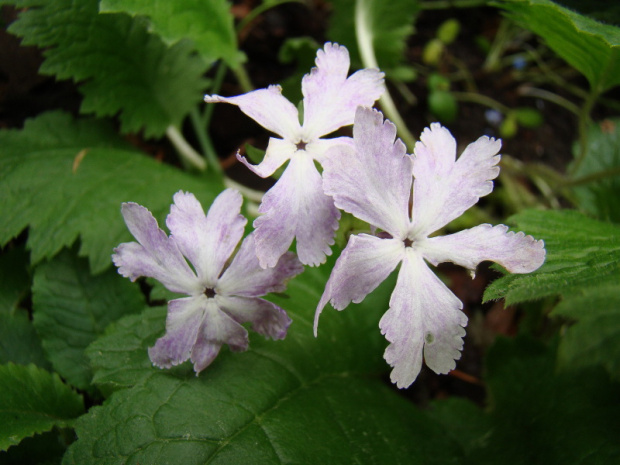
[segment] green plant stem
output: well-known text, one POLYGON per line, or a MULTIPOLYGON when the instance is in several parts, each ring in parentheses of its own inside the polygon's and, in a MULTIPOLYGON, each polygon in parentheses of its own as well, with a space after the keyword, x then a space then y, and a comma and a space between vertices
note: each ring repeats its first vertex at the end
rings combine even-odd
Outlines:
POLYGON ((592 91, 585 100, 580 110, 578 122, 579 140, 579 152, 575 162, 569 171, 572 173, 576 173, 587 155, 588 149, 588 125, 590 121, 590 113, 598 96, 598 92, 592 91))
POLYGON ((574 187, 588 184, 594 182, 602 180, 607 178, 620 176, 620 167, 615 167, 609 169, 596 172, 585 176, 570 180, 564 181, 563 187, 574 187))
POLYGON ((420 10, 433 10, 453 8, 472 8, 477 7, 484 6, 488 4, 488 0, 438 0, 434 1, 423 1, 419 3, 420 10))
POLYGON ((510 108, 495 100, 485 95, 476 93, 468 92, 450 92, 457 100, 467 102, 476 103, 496 110, 504 114, 510 113, 510 108))
POLYGON ((524 85, 524 86, 519 87, 518 91, 519 95, 524 96, 543 99, 555 104, 577 115, 580 113, 580 108, 575 104, 567 99, 549 91, 524 85))
MULTIPOLYGON (((221 88, 226 72, 228 68, 224 61, 220 61, 210 91, 213 94, 218 94, 221 88)), ((215 105, 211 104, 206 105, 205 109, 201 118, 201 131, 210 126, 210 122, 212 118, 215 109, 215 105)))
POLYGON ((193 149, 193 148, 186 140, 177 127, 171 125, 166 130, 166 135, 181 157, 191 165, 201 171, 206 170, 207 166, 205 159, 193 149))
MULTIPOLYGON (((205 124, 206 118, 201 118, 197 108, 194 108, 190 113, 190 120, 194 128, 195 133, 202 150, 213 169, 219 174, 223 172, 219 159, 208 135, 207 130, 208 124, 205 124)), ((212 105, 208 106, 212 108, 212 105)))
MULTIPOLYGON (((374 51, 372 31, 370 25, 370 14, 367 2, 364 0, 356 0, 355 9, 355 25, 357 42, 363 65, 367 68, 379 68, 374 51)), ((387 89, 380 98, 380 104, 387 118, 389 119, 396 125, 398 134, 410 151, 414 149, 415 139, 407 128, 392 99, 387 89)))
POLYGON ((257 17, 261 14, 270 9, 283 4, 288 3, 304 3, 304 0, 275 0, 277 1, 265 2, 250 11, 239 23, 236 28, 238 34, 244 29, 257 17))
POLYGON ((252 84, 249 76, 243 65, 239 65, 239 66, 235 68, 231 68, 231 69, 235 76, 244 94, 245 93, 249 92, 255 89, 252 84))

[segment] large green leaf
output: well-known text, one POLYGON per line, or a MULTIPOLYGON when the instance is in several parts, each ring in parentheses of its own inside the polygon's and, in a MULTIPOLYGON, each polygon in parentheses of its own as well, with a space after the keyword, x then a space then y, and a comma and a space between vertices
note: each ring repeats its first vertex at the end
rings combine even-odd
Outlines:
POLYGON ((620 84, 620 28, 614 26, 601 23, 559 5, 549 0, 501 0, 497 4, 509 11, 510 17, 516 20, 519 24, 541 36, 554 51, 571 65, 585 75, 594 91, 603 92, 615 86, 620 84))
MULTIPOLYGON (((572 176, 577 179, 586 179, 590 176, 620 169, 620 119, 616 118, 603 121, 598 124, 592 124, 588 129, 588 136, 587 155, 572 176)), ((590 214, 604 220, 620 223, 620 175, 610 177, 605 177, 573 188, 578 199, 580 208, 590 214)), ((579 150, 576 144, 575 153, 579 150)))
POLYGON ((26 366, 10 364, 0 366, 0 450, 6 450, 9 446, 17 444, 24 438, 49 430, 56 426, 66 426, 71 424, 73 420, 83 412, 83 402, 81 397, 61 381, 58 375, 50 373, 33 365, 26 366))
POLYGON ((372 42, 377 61, 381 69, 388 70, 398 67, 402 64, 407 39, 414 31, 414 19, 419 9, 419 0, 397 0, 388 2, 381 0, 333 0, 333 11, 330 17, 327 36, 332 40, 346 46, 351 54, 354 65, 358 67, 362 65, 356 36, 355 17, 355 8, 363 8, 366 12, 365 18, 369 21, 368 30, 372 37, 372 42))
POLYGON ((620 380, 620 276, 615 282, 607 285, 590 287, 568 296, 558 305, 554 309, 551 315, 564 317, 577 322, 563 333, 558 353, 558 362, 562 368, 572 370, 599 365, 603 365, 615 378, 620 380))
POLYGON ((44 49, 45 60, 40 69, 41 73, 82 82, 80 89, 84 95, 81 110, 86 113, 94 113, 99 116, 110 116, 119 114, 123 132, 136 132, 144 128, 145 136, 160 136, 171 125, 179 125, 184 117, 201 101, 206 82, 202 76, 206 68, 204 62, 194 54, 190 44, 182 41, 168 48, 157 35, 149 34, 144 23, 123 15, 99 15, 97 0, 0 0, 0 2, 24 8, 17 21, 10 25, 9 31, 23 38, 23 45, 34 45, 44 49))
POLYGON ((481 465, 539 465, 556 464, 605 465, 619 462, 620 448, 617 438, 620 433, 620 405, 617 400, 618 385, 611 382, 602 370, 583 370, 570 373, 555 373, 555 350, 529 338, 521 337, 515 340, 501 339, 490 349, 487 359, 485 380, 488 391, 488 408, 484 411, 461 398, 435 402, 429 414, 441 422, 449 436, 457 438, 466 454, 466 459, 459 462, 481 465))
POLYGON ((89 363, 84 351, 89 344, 99 335, 103 333, 108 324, 124 315, 140 311, 144 306, 144 300, 139 288, 128 280, 123 278, 114 270, 109 270, 97 276, 90 275, 86 260, 77 258, 73 252, 66 250, 53 259, 38 266, 35 271, 33 289, 34 324, 42 340, 43 346, 58 373, 74 386, 85 390, 89 387, 92 376, 89 363))
POLYGON ((547 253, 546 260, 542 267, 532 273, 525 275, 514 274, 505 276, 493 282, 486 290, 484 296, 485 301, 506 297, 506 305, 551 296, 568 294, 590 286, 608 283, 618 283, 620 275, 620 228, 612 224, 592 219, 575 211, 545 211, 527 210, 508 219, 520 230, 544 240, 547 253))
POLYGON ((11 362, 24 365, 33 363, 42 368, 51 369, 51 365, 47 359, 43 350, 42 344, 40 339, 36 332, 32 322, 25 311, 19 310, 12 314, 4 313, 0 313, 0 364, 5 364, 11 362))
POLYGON ((0 130, 0 218, 0 244, 4 244, 29 226, 28 244, 33 263, 53 256, 64 247, 71 246, 79 236, 81 240, 80 254, 89 257, 93 272, 98 272, 111 265, 110 255, 114 246, 131 239, 120 213, 121 202, 134 201, 146 206, 160 219, 167 213, 174 193, 181 189, 191 191, 207 206, 222 188, 220 182, 206 177, 198 178, 157 162, 132 148, 118 137, 110 126, 96 120, 75 120, 67 114, 55 112, 45 114, 26 122, 23 130, 0 130))
POLYGON ((151 28, 169 43, 176 43, 184 39, 190 39, 207 64, 222 58, 233 68, 237 67, 244 59, 244 55, 237 48, 237 43, 230 3, 225 0, 177 0, 173 1, 165 0, 155 0, 146 2, 142 0, 100 0, 100 12, 124 12, 134 15, 143 15, 149 18, 151 28))
POLYGON ((28 254, 23 247, 13 247, 4 251, 0 255, 0 313, 14 313, 20 301, 25 297, 29 290, 31 281, 28 269, 28 254))
POLYGON ((136 386, 115 392, 103 406, 94 408, 76 424, 78 438, 65 457, 64 464, 120 464, 124 463, 215 464, 329 463, 334 464, 434 464, 457 463, 455 443, 444 437, 442 429, 381 380, 388 367, 381 357, 385 343, 377 326, 381 314, 386 310, 393 280, 380 288, 372 298, 343 312, 327 311, 322 315, 318 339, 312 336, 313 314, 327 277, 326 268, 308 270, 290 283, 287 293, 273 299, 288 309, 293 321, 285 341, 268 341, 253 333, 248 352, 234 354, 226 350, 197 378, 188 363, 167 371, 147 366, 146 342, 140 347, 133 343, 125 344, 121 334, 131 334, 151 340, 150 317, 126 319, 116 325, 118 335, 108 334, 88 349, 92 357, 96 349, 108 353, 93 358, 93 363, 100 366, 104 374, 100 380, 121 385, 138 379, 136 386), (116 347, 119 351, 116 372, 110 355, 116 347), (142 360, 125 353, 136 349, 142 354, 142 360), (134 364, 133 372, 120 369, 121 364, 134 364), (141 369, 143 377, 136 376, 141 369))

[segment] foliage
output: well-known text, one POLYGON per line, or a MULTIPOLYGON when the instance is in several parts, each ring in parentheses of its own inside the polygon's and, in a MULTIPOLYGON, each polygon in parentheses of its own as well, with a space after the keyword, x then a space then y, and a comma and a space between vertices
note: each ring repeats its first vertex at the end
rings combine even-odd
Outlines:
POLYGON ((144 129, 147 136, 161 136, 169 125, 178 125, 200 99, 207 82, 201 77, 206 68, 203 62, 192 54, 192 49, 186 41, 167 47, 158 36, 149 34, 143 22, 133 21, 125 15, 98 15, 98 0, 2 0, 0 2, 26 8, 9 28, 11 32, 23 38, 23 44, 44 48, 45 59, 39 72, 54 76, 59 79, 72 79, 83 84, 79 87, 84 96, 80 111, 101 116, 112 116, 118 113, 123 132, 134 132, 144 129))
MULTIPOLYGON (((81 94, 80 116, 56 109, 24 118, 23 127, 0 128, 0 464, 238 464, 307 463, 352 464, 606 464, 620 461, 618 383, 620 379, 620 145, 617 95, 607 92, 620 84, 618 5, 574 0, 498 0, 479 10, 480 16, 506 14, 487 46, 487 65, 468 70, 458 47, 471 38, 471 27, 456 8, 444 11, 426 42, 414 35, 419 17, 426 22, 428 10, 483 4, 468 0, 444 2, 357 0, 295 3, 302 13, 317 7, 327 30, 306 38, 277 28, 282 0, 267 1, 246 12, 248 2, 181 0, 0 0, 0 5, 15 6, 17 19, 6 29, 43 54, 40 74, 74 82, 81 94), (500 121, 487 121, 494 133, 534 137, 546 144, 542 130, 552 113, 532 107, 526 93, 575 113, 575 159, 564 174, 546 166, 518 161, 520 153, 503 158, 499 187, 516 192, 517 202, 497 195, 469 215, 497 225, 510 211, 513 228, 545 241, 546 263, 532 274, 501 276, 485 290, 484 301, 502 299, 526 320, 536 313, 542 324, 534 330, 518 321, 516 337, 495 339, 476 319, 488 309, 463 298, 470 321, 463 359, 451 375, 439 378, 426 370, 409 391, 398 391, 389 383, 378 322, 388 307, 395 276, 345 312, 324 311, 317 338, 311 333, 314 313, 334 263, 352 232, 376 231, 350 215, 343 215, 332 256, 321 267, 309 268, 288 283, 286 292, 267 296, 294 319, 285 340, 272 342, 252 333, 248 352, 236 353, 227 349, 198 377, 187 363, 165 370, 153 367, 147 351, 165 331, 168 300, 179 297, 151 278, 130 282, 113 269, 110 257, 116 245, 132 240, 120 212, 121 202, 137 202, 152 211, 162 228, 175 191, 193 192, 206 210, 229 179, 216 169, 200 173, 203 155, 219 163, 210 133, 214 107, 200 107, 203 93, 228 95, 250 86, 244 66, 262 80, 263 69, 252 63, 265 52, 246 39, 253 28, 275 34, 263 44, 278 52, 284 93, 296 102, 301 98, 299 80, 312 66, 324 36, 349 48, 354 69, 362 66, 358 35, 368 34, 370 54, 386 74, 397 112, 425 117, 426 110, 444 121, 458 123, 466 101, 491 108, 500 121), (512 79, 519 100, 505 104, 490 98, 476 80, 482 75, 496 83, 490 96, 512 79), (355 31, 356 13, 363 13, 366 30, 355 31), (149 154, 151 143, 163 148, 164 156, 149 154), (171 161, 169 140, 181 159, 171 161), (526 203, 537 208, 519 212, 526 203), (606 116, 593 124, 592 115, 606 116)), ((444 282, 463 296, 477 293, 469 279, 451 269, 444 282)), ((257 162, 265 154, 248 146, 248 157, 257 162)), ((469 224, 463 217, 449 227, 469 224)))
POLYGON ((127 201, 145 202, 148 198, 152 212, 161 217, 167 212, 173 194, 180 189, 192 191, 203 200, 213 199, 220 186, 216 183, 207 186, 205 181, 156 162, 135 149, 117 135, 109 124, 96 120, 75 120, 69 115, 55 111, 27 121, 23 130, 12 130, 0 132, 0 191, 3 201, 0 205, 0 215, 4 220, 0 226, 0 244, 5 244, 29 226, 28 245, 33 263, 53 256, 63 248, 71 246, 77 238, 81 238, 80 254, 89 257, 92 270, 97 273, 111 265, 110 256, 113 247, 130 238, 120 214, 120 203, 127 201), (46 173, 33 178, 32 173, 46 173))

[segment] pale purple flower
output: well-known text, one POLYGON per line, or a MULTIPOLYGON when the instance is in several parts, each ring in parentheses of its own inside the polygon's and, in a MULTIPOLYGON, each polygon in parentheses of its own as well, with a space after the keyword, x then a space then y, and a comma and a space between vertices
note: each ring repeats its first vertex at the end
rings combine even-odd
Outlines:
POLYGON ((242 111, 264 127, 282 138, 270 138, 263 162, 253 166, 238 154, 239 160, 260 177, 268 177, 289 159, 289 164, 280 179, 265 195, 259 208, 260 217, 254 222, 257 251, 261 267, 273 267, 296 237, 296 249, 301 263, 313 266, 324 263, 331 250, 340 215, 330 196, 324 195, 321 175, 315 165, 315 161, 322 165, 327 150, 335 145, 352 142, 350 138, 342 137, 327 139, 321 138, 352 122, 358 105, 371 106, 384 91, 383 74, 375 69, 360 70, 347 78, 350 62, 347 49, 337 44, 326 43, 324 49, 317 51, 316 66, 302 79, 303 107, 303 124, 300 124, 297 107, 282 95, 280 86, 273 86, 233 97, 205 96, 205 102, 222 102, 238 105, 242 111))
POLYGON ((206 217, 200 204, 192 193, 176 192, 166 223, 171 232, 170 237, 158 227, 157 221, 146 208, 135 203, 123 203, 122 213, 129 229, 138 242, 120 243, 112 258, 120 274, 133 281, 142 276, 155 278, 171 291, 189 295, 169 302, 165 333, 148 352, 153 364, 161 368, 169 368, 190 359, 197 374, 208 366, 218 354, 222 345, 227 343, 232 351, 245 351, 248 346, 248 334, 242 323, 250 322, 253 330, 267 337, 278 339, 284 338, 291 321, 283 309, 259 297, 271 292, 284 290, 286 281, 302 271, 303 267, 292 253, 285 253, 273 268, 265 270, 260 267, 256 257, 254 236, 250 234, 242 243, 234 258, 230 259, 244 233, 244 227, 247 221, 240 213, 242 198, 241 193, 229 188, 216 197, 206 217))
POLYGON ((436 373, 446 373, 453 369, 462 349, 467 321, 460 301, 428 267, 427 262, 435 266, 443 262, 452 262, 474 271, 481 261, 490 260, 498 263, 511 272, 528 273, 541 266, 545 257, 544 243, 520 232, 516 234, 503 225, 493 226, 485 224, 450 235, 429 237, 434 232, 462 214, 493 189, 492 181, 498 174, 500 141, 484 137, 469 145, 457 160, 455 140, 446 128, 434 123, 423 132, 412 156, 407 155, 405 145, 399 140, 395 141, 396 129, 380 112, 361 107, 357 112, 353 131, 354 147, 337 147, 325 158, 323 173, 325 192, 333 196, 336 206, 384 231, 382 238, 366 234, 353 235, 335 265, 315 314, 315 335, 321 310, 329 302, 340 311, 351 302, 359 303, 400 264, 397 281, 389 303, 389 309, 380 320, 380 329, 390 343, 383 356, 392 367, 391 379, 400 388, 411 386, 420 371, 423 360, 436 373))

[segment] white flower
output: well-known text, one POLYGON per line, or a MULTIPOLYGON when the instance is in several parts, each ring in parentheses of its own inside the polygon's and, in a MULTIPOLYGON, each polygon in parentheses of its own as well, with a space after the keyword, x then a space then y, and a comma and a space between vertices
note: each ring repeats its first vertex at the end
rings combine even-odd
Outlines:
POLYGON ((434 232, 462 214, 493 189, 492 181, 498 174, 500 141, 483 137, 468 146, 460 157, 456 160, 456 142, 447 129, 436 123, 425 130, 415 147, 413 157, 406 155, 406 148, 400 140, 395 141, 396 129, 390 121, 383 121, 382 113, 362 107, 357 111, 354 127, 354 146, 333 148, 323 163, 324 192, 333 196, 336 206, 388 233, 389 239, 364 234, 353 235, 335 265, 315 314, 315 335, 321 310, 329 302, 340 311, 351 302, 359 303, 401 263, 396 285, 391 297, 389 309, 380 320, 380 329, 390 343, 383 356, 392 367, 391 379, 401 389, 415 382, 423 361, 436 373, 446 373, 453 369, 462 349, 467 320, 459 300, 428 267, 427 262, 433 265, 448 261, 465 267, 473 272, 481 260, 495 261, 511 272, 528 273, 541 266, 545 257, 544 243, 520 232, 515 234, 503 225, 493 226, 485 224, 447 236, 428 237, 434 232))
POLYGON ((149 351, 150 360, 158 367, 167 368, 191 359, 197 374, 208 366, 218 354, 222 345, 227 343, 233 351, 245 351, 248 346, 248 334, 242 323, 251 322, 253 330, 267 337, 283 339, 291 322, 284 310, 259 297, 271 292, 284 290, 286 281, 302 271, 303 267, 292 253, 285 253, 273 268, 266 270, 261 268, 256 257, 254 236, 250 235, 243 241, 238 251, 228 266, 228 262, 242 237, 247 220, 240 213, 242 202, 241 193, 229 188, 216 197, 206 217, 198 200, 190 193, 176 192, 166 223, 171 232, 170 238, 158 226, 157 221, 147 209, 135 203, 123 203, 122 213, 129 229, 138 242, 122 243, 116 249, 112 258, 120 274, 134 281, 141 276, 154 277, 171 291, 189 295, 169 302, 165 333, 149 351))
POLYGON ((276 184, 265 195, 258 211, 263 214, 254 223, 259 263, 264 267, 273 267, 282 254, 286 252, 295 237, 297 253, 302 264, 313 265, 324 263, 329 254, 340 215, 331 198, 323 193, 321 175, 313 162, 323 163, 328 149, 337 145, 350 142, 350 138, 322 139, 327 135, 344 126, 352 124, 357 106, 373 104, 384 91, 383 74, 375 69, 363 69, 347 78, 350 62, 347 48, 327 42, 322 50, 317 51, 316 66, 302 79, 303 107, 303 124, 299 123, 298 109, 282 95, 280 86, 273 86, 233 97, 205 96, 205 102, 222 102, 238 105, 242 111, 264 127, 282 138, 270 138, 263 162, 256 166, 251 165, 243 157, 237 156, 248 168, 263 178, 271 175, 289 159, 289 164, 276 184))

